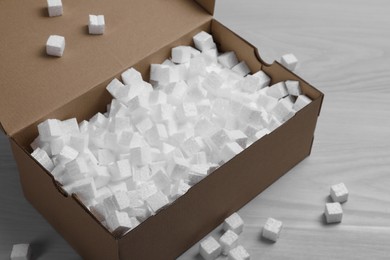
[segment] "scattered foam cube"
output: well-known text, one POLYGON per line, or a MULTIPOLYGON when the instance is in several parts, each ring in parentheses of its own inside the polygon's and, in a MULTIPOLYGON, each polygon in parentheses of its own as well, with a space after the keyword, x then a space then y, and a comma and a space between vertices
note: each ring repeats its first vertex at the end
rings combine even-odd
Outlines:
POLYGON ((169 203, 167 196, 160 191, 157 192, 147 198, 146 201, 147 204, 154 213, 155 213, 160 209, 165 206, 169 203))
POLYGON ((11 260, 30 260, 31 255, 30 246, 29 244, 15 244, 12 249, 10 257, 11 260))
POLYGON ((263 228, 262 233, 262 237, 263 237, 274 242, 275 242, 278 240, 280 233, 282 229, 282 222, 273 218, 268 218, 263 228))
POLYGON ((232 215, 225 219, 223 224, 223 228, 225 231, 230 230, 231 230, 238 235, 242 233, 244 225, 244 223, 242 219, 239 215, 238 213, 233 213, 232 215))
POLYGON ((232 231, 230 230, 228 230, 220 237, 219 242, 222 248, 222 254, 224 255, 228 255, 229 251, 234 248, 238 245, 238 235, 232 231))
POLYGON ((325 209, 325 213, 326 221, 328 224, 333 223, 338 223, 342 221, 343 213, 343 211, 340 203, 339 202, 335 202, 333 203, 326 203, 325 209))
POLYGON ((234 51, 229 51, 231 52, 226 52, 218 56, 218 62, 224 66, 225 67, 231 69, 238 64, 239 64, 237 57, 234 51))
POLYGON ((344 183, 340 183, 332 186, 331 185, 330 191, 330 195, 333 201, 336 202, 343 203, 347 201, 348 200, 348 196, 349 194, 347 189, 344 183))
POLYGON ((44 150, 38 147, 39 148, 35 149, 31 155, 46 169, 51 172, 54 168, 54 166, 53 162, 48 155, 44 150))
POLYGON ((286 80, 288 81, 285 81, 285 86, 286 84, 287 90, 289 95, 298 96, 302 94, 302 92, 299 81, 290 80, 286 80))
POLYGON ((105 22, 104 15, 89 15, 89 22, 88 24, 89 34, 99 35, 104 34, 105 28, 105 22))
POLYGON ((199 250, 200 255, 206 260, 213 260, 217 258, 221 253, 222 252, 222 248, 220 244, 211 236, 208 237, 200 243, 199 250))
POLYGON ((243 246, 240 245, 236 247, 229 251, 228 256, 228 260, 248 260, 250 259, 250 255, 249 254, 243 246))
POLYGON ((236 65, 232 68, 232 72, 233 71, 237 73, 241 76, 243 76, 243 77, 247 75, 251 72, 249 67, 248 66, 245 61, 242 61, 236 65))
POLYGON ((306 96, 304 95, 299 95, 295 102, 293 106, 293 108, 295 111, 299 111, 300 110, 312 102, 312 100, 306 96))
POLYGON ((267 95, 268 95, 275 98, 280 99, 287 96, 288 94, 288 92, 286 86, 284 82, 280 82, 270 86, 267 90, 267 95))
POLYGON ((47 0, 48 9, 48 13, 50 17, 59 16, 61 16, 63 14, 63 10, 62 1, 60 0, 47 0))
POLYGON ((63 55, 65 47, 65 39, 63 36, 55 35, 50 35, 46 43, 46 51, 47 55, 60 57, 63 55))
POLYGON ((281 64, 287 68, 288 69, 292 71, 294 71, 298 63, 298 59, 296 58, 294 54, 286 54, 281 57, 281 64))
POLYGON ((217 47, 216 46, 211 35, 206 32, 202 31, 194 36, 193 38, 194 44, 197 49, 201 51, 204 51, 210 49, 217 47))
POLYGON ((179 46, 174 48, 173 47, 171 55, 172 57, 172 61, 175 63, 180 63, 178 64, 189 62, 190 60, 192 51, 190 47, 186 46, 179 46))

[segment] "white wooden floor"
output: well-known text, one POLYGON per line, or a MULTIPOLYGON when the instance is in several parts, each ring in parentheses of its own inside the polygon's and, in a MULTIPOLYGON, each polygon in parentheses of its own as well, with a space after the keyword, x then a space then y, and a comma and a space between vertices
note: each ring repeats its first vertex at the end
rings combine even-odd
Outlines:
MULTIPOLYGON (((311 156, 301 163, 238 212, 247 224, 239 241, 250 253, 253 259, 389 259, 390 251, 390 17, 390 2, 386 0, 335 0, 321 1, 299 0, 294 1, 280 0, 248 0, 244 1, 224 0, 218 1, 216 18, 258 47, 261 55, 266 61, 271 62, 286 53, 292 52, 298 57, 301 63, 297 73, 325 93, 325 99, 317 127, 311 156), (329 185, 344 181, 350 191, 350 200, 343 205, 344 217, 342 224, 324 225, 322 215, 325 203, 328 199, 329 185), (268 216, 283 220, 284 228, 278 243, 272 244, 260 239, 261 228, 268 216)), ((40 259, 79 259, 78 255, 66 243, 24 199, 20 189, 16 166, 5 137, 0 135, 0 259, 8 259, 13 242, 33 242, 35 255, 40 259)), ((180 260, 200 259, 196 245, 181 256, 180 260)), ((220 233, 217 228, 212 234, 219 237, 220 233)))

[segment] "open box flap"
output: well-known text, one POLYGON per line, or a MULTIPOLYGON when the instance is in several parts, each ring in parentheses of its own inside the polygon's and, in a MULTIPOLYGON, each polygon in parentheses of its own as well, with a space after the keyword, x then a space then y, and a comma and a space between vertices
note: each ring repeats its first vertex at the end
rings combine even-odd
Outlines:
POLYGON ((73 99, 129 67, 185 33, 212 19, 215 0, 121 0, 105 1, 99 0, 63 1, 64 14, 59 17, 48 17, 46 0, 33 1, 13 0, 5 0, 0 2, 0 30, 3 35, 0 40, 0 123, 5 132, 10 136, 73 99), (51 34, 61 35, 65 37, 66 45, 63 57, 59 58, 47 56, 45 52, 45 43, 51 34), (87 26, 89 14, 105 14, 106 28, 104 35, 89 35, 87 26))

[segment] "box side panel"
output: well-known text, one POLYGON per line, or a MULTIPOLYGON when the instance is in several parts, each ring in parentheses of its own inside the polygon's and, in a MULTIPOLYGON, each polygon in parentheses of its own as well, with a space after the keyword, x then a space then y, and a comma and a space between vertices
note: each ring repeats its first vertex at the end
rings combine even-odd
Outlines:
POLYGON ((202 6, 208 13, 212 15, 214 14, 215 6, 215 0, 195 0, 198 4, 202 6))
POLYGON ((177 200, 174 204, 150 218, 136 229, 132 231, 120 240, 120 259, 174 259, 218 225, 228 216, 240 208, 275 181, 295 165, 309 155, 320 103, 316 100, 300 112, 284 125, 254 144, 192 188, 187 194, 177 200), (153 250, 149 249, 153 244, 153 250))
POLYGON ((25 197, 69 243, 84 259, 103 260, 111 259, 113 260, 118 259, 118 245, 113 236, 109 233, 92 217, 85 210, 73 197, 67 197, 60 192, 56 187, 51 176, 28 154, 12 139, 10 139, 11 147, 19 169, 21 183, 25 197))

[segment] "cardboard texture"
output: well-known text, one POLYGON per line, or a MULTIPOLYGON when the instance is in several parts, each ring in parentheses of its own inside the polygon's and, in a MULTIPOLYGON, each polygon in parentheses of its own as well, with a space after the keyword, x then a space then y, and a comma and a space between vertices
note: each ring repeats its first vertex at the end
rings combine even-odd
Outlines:
POLYGON ((203 237, 232 213, 236 211, 310 154, 316 124, 324 94, 276 62, 271 65, 264 63, 255 47, 212 18, 215 2, 206 0, 176 0, 164 1, 158 0, 140 1, 136 0, 94 1, 70 1, 65 3, 63 17, 53 19, 47 17, 44 1, 3 0, 0 4, 1 30, 6 32, 7 37, 0 38, 0 49, 5 50, 0 63, 1 92, 0 101, 0 121, 8 135, 19 170, 24 194, 29 201, 84 259, 102 260, 137 259, 174 259, 203 237), (43 169, 30 155, 31 149, 29 145, 37 135, 37 124, 48 118, 65 119, 75 117, 80 121, 88 119, 98 111, 104 112, 111 98, 105 88, 108 82, 129 67, 134 66, 148 79, 150 63, 160 63, 169 56, 172 46, 192 44, 192 36, 203 30, 212 33, 219 49, 223 51, 235 50, 239 59, 246 61, 253 72, 262 69, 272 77, 272 83, 284 80, 299 80, 304 92, 314 101, 297 113, 293 118, 270 134, 261 139, 193 187, 175 202, 122 237, 117 237, 106 230, 74 196, 68 196, 48 172, 43 169), (43 50, 45 41, 50 33, 64 34, 67 40, 67 47, 63 58, 57 59, 45 56, 43 50), (106 16, 107 31, 101 38, 87 35, 86 22, 88 13, 101 13, 106 16))

